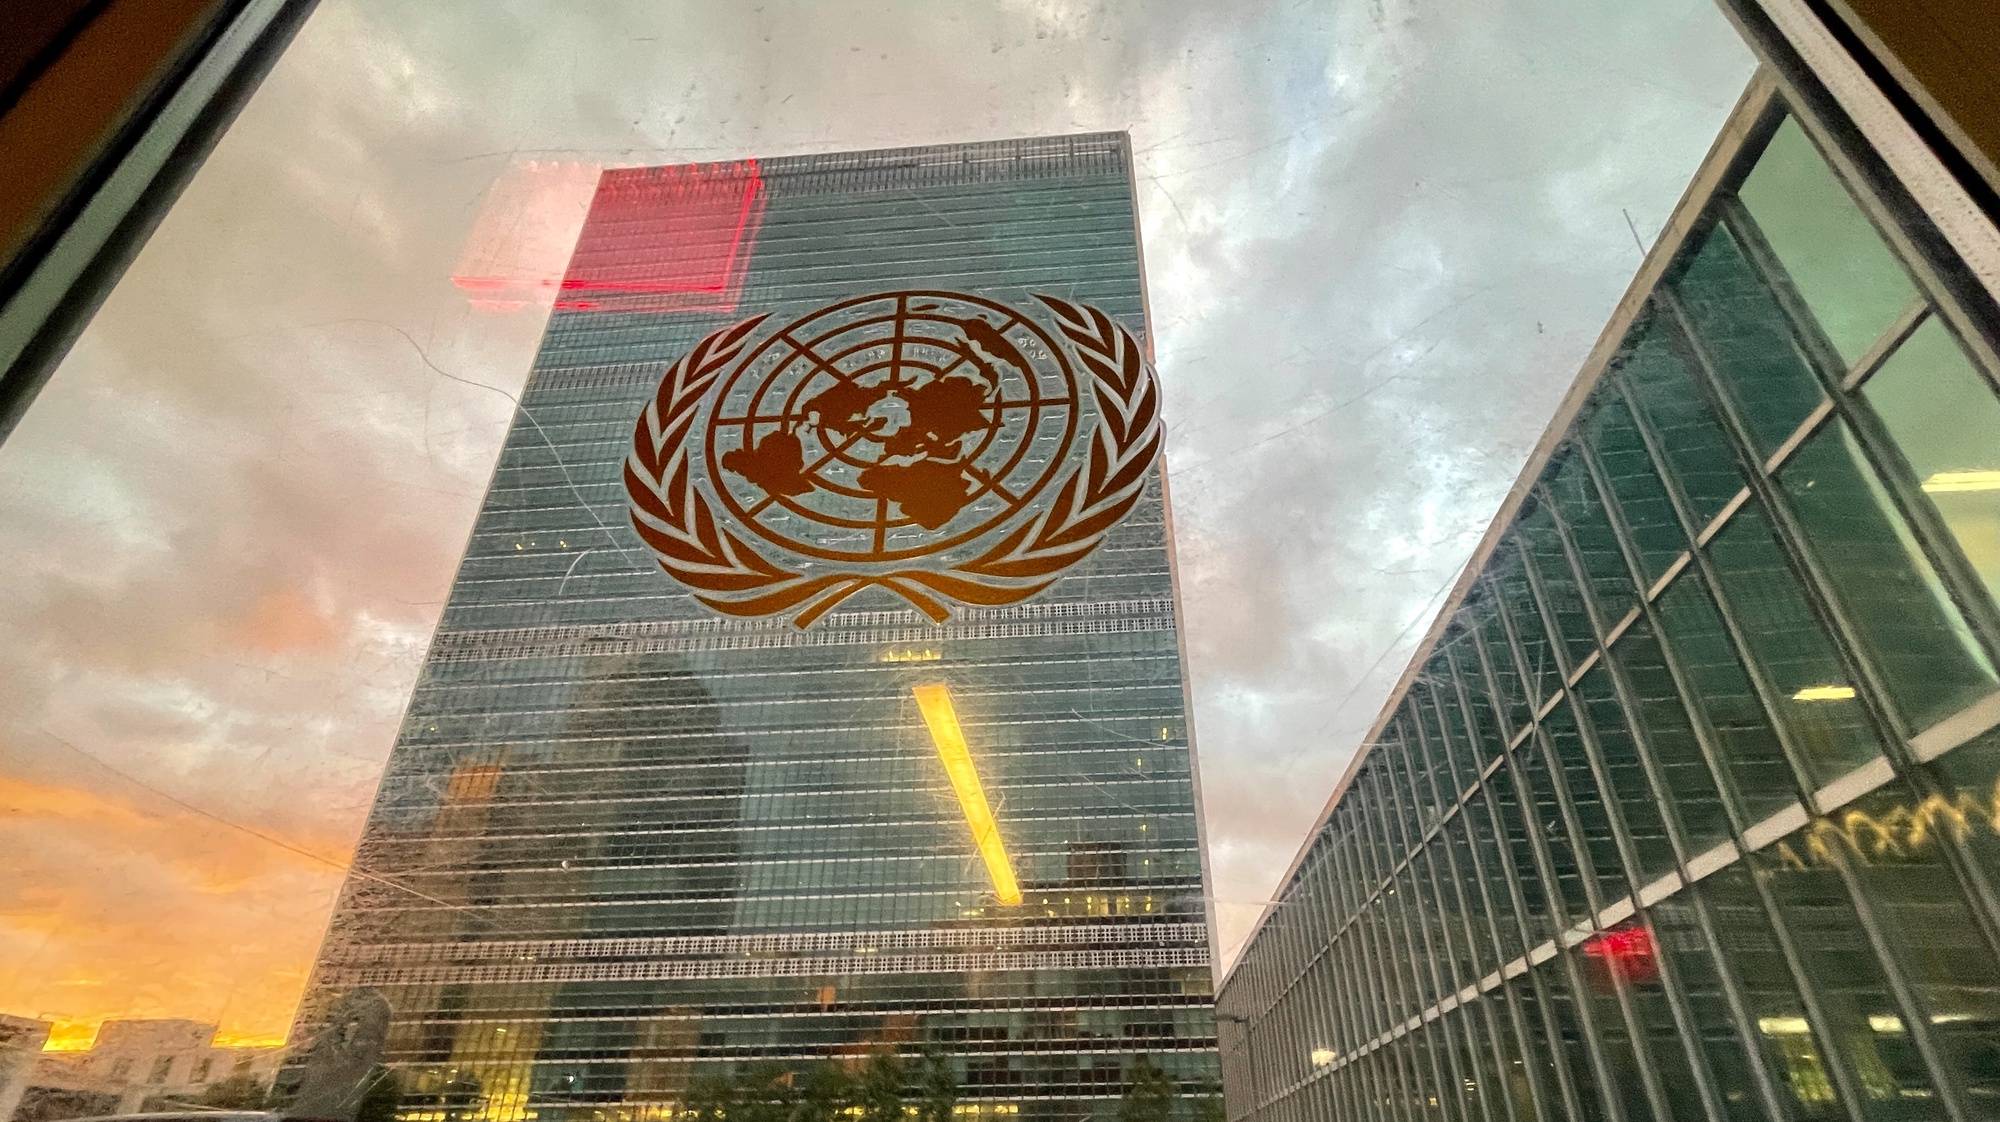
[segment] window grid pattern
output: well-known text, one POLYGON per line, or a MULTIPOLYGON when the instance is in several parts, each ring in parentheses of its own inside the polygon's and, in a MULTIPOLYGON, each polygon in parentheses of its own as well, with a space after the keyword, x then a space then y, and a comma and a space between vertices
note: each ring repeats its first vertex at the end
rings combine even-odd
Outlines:
MULTIPOLYGON (((1164 501, 1159 478, 1098 550, 1031 603, 969 610, 936 627, 890 595, 858 598, 804 633, 781 621, 718 619, 664 575, 628 525, 621 479, 634 421, 665 365, 713 330, 758 310, 784 320, 835 300, 884 289, 965 289, 1024 307, 1038 290, 1092 303, 1144 332, 1126 138, 1094 135, 760 161, 764 208, 736 312, 555 310, 495 471, 293 1030, 309 1040, 344 992, 375 988, 393 1009, 384 1057, 419 1114, 448 1096, 488 1122, 635 1122, 672 1116, 696 1077, 936 1046, 952 1059, 967 1104, 1040 1122, 1110 1118, 1138 1057, 1150 1056, 1182 1084, 1184 1115, 1218 1088, 1205 897, 1164 501), (998 900, 911 691, 916 684, 947 682, 1022 890, 1018 906, 998 900)), ((587 228, 597 258, 652 252, 650 221, 587 228)))
POLYGON ((1229 976, 1218 1000, 1228 1118, 1274 1122, 1327 1118, 1392 1120, 2000 1118, 2000 846, 2000 623, 1992 593, 2000 520, 1986 495, 2000 488, 2000 427, 1979 428, 2000 389, 1956 306, 1915 282, 1870 223, 1884 221, 1821 160, 1798 118, 1770 103, 1749 107, 1748 141, 1689 232, 1509 526, 1395 702, 1229 976), (1889 274, 1857 276, 1856 261, 1884 262, 1889 274), (1926 405, 1942 394, 1966 421, 1926 405))

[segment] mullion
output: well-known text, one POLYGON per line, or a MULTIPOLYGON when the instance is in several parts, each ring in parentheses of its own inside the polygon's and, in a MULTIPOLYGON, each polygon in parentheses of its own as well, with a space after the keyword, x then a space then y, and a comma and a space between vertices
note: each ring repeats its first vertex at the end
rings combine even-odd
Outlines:
MULTIPOLYGON (((1458 868, 1457 853, 1448 836, 1441 832, 1439 836, 1447 843, 1444 852, 1452 875, 1454 891, 1461 901, 1461 915, 1475 976, 1468 984, 1474 986, 1479 984, 1477 973, 1482 960, 1477 953, 1477 923, 1485 926, 1491 960, 1503 967, 1502 948, 1496 928, 1498 910, 1492 904, 1483 870, 1477 867, 1476 847, 1463 819, 1467 813, 1461 804, 1459 828, 1467 831, 1467 856, 1474 864, 1471 874, 1479 896, 1479 919, 1474 918, 1472 903, 1465 898, 1464 877, 1458 868)), ((1497 1064, 1499 1057, 1498 1034, 1502 1031, 1493 999, 1477 996, 1474 1001, 1486 1026, 1486 1043, 1497 1064)), ((1468 1046, 1475 1050, 1467 1057, 1476 1061, 1478 1028, 1468 1013, 1465 1028, 1468 1046)), ((1482 1077, 1476 1081, 1476 1089, 1489 1117, 1500 1122, 1487 1098, 1488 1080, 1482 1077)), ((1512 1098, 1504 1093, 1500 1096, 1506 1120, 1517 1120, 1512 1098)), ((1420 738, 1428 737, 1420 722, 1412 721, 1412 732, 1420 738)), ((1452 829, 1448 819, 1443 825, 1444 829, 1452 829)), ((1507 1000, 1504 994, 1499 999, 1503 1005, 1507 1000)))
MULTIPOLYGON (((1605 641, 1610 628, 1591 582, 1587 580, 1573 536, 1548 489, 1538 489, 1597 640, 1597 652, 1621 711, 1634 733, 1634 746, 1654 798, 1672 807, 1661 786, 1651 751, 1633 719, 1632 694, 1605 641)), ((1580 696, 1573 687, 1568 691, 1571 715, 1621 859, 1627 893, 1638 912, 1642 866, 1623 807, 1613 786, 1593 722, 1580 696)), ((1648 1102, 1659 1117, 1672 1115, 1652 1052, 1653 1043, 1625 979, 1614 969, 1611 976, 1621 1018, 1625 1023, 1648 1102)), ((1662 977, 1669 990, 1669 1004, 1704 1107, 1712 1117, 1720 1118, 1722 1113, 1704 1057, 1690 1038, 1692 1020, 1663 968, 1662 977)), ((1686 851, 1673 813, 1661 815, 1679 874, 1685 876, 1686 851)), ((1530 587, 1546 601, 1538 566, 1529 565, 1530 587)), ((1595 500, 1608 512, 1608 498, 1596 492, 1594 479, 1586 484, 1593 492, 1585 502, 1595 500)), ((1630 543, 1617 540, 1622 559, 1629 561, 1630 543)), ((1558 659, 1567 682, 1574 669, 1558 659)), ((1636 571, 1627 566, 1627 576, 1637 586, 1636 571)), ((1580 445, 1573 454, 1586 457, 1580 445)))
MULTIPOLYGON (((1532 954, 1541 941, 1528 937, 1527 918, 1529 913, 1519 886, 1520 876, 1515 866, 1495 797, 1483 800, 1495 838, 1499 843, 1496 847, 1515 910, 1517 927, 1523 936, 1524 954, 1532 954)), ((1555 1023, 1552 1003, 1544 998, 1536 1001, 1547 1047, 1551 1048, 1550 1062, 1567 1117, 1582 1117, 1578 1091, 1561 1048, 1561 1027, 1555 1023)), ((1510 994, 1509 1004, 1530 1076, 1530 1088, 1536 1093, 1537 1110, 1545 1112, 1537 1067, 1532 1061, 1532 1036, 1528 1033, 1524 1017, 1504 981, 1506 963, 1502 963, 1502 990, 1510 994)), ((1504 724, 1505 714, 1497 709, 1503 704, 1494 685, 1492 668, 1482 640, 1475 631, 1471 636, 1479 676, 1487 685, 1486 692, 1496 710, 1495 714, 1504 724)), ((1518 799, 1519 786, 1510 752, 1504 752, 1499 767, 1482 786, 1490 788, 1495 782, 1515 784, 1518 799)), ((1477 741, 1467 700, 1461 692, 1461 713, 1468 739, 1477 741)), ((1595 1067, 1602 1067, 1593 1031, 1586 1028, 1585 1041, 1595 1067)), ((1545 854, 1535 845, 1540 839, 1537 831, 1530 830, 1531 846, 1541 865, 1546 866, 1545 854)), ((1523 974, 1528 984, 1536 986, 1538 977, 1531 963, 1523 974)), ((1545 884, 1544 896, 1553 880, 1544 867, 1540 874, 1545 884)), ((1622 1119, 1622 1113, 1613 1112, 1613 1119, 1622 1119)))
MULTIPOLYGON (((1388 951, 1388 905, 1384 896, 1386 881, 1380 868, 1385 860, 1381 850, 1370 845, 1370 854, 1374 854, 1371 883, 1377 885, 1367 905, 1373 917, 1366 927, 1366 945, 1373 950, 1376 973, 1386 980, 1383 990, 1397 995, 1383 1006, 1393 1012, 1383 1025, 1378 1052, 1387 1052, 1384 1075, 1392 1077, 1392 1088, 1406 1088, 1410 1083, 1403 1056, 1394 1047, 1394 1039, 1415 1000, 1404 986, 1404 974, 1388 951)), ((1354 788, 1363 795, 1353 804, 1361 831, 1370 836, 1377 836, 1367 810, 1377 802, 1371 768, 1365 768, 1354 780, 1354 788)), ((1392 1106, 1405 1117, 1401 1093, 1392 1095, 1392 1106)))
MULTIPOLYGON (((1397 1086, 1406 1088, 1412 1085, 1403 1055, 1392 1046, 1397 1033, 1414 1011, 1420 1012, 1423 1007, 1414 990, 1414 978, 1407 975, 1401 956, 1396 956, 1389 944, 1392 922, 1389 914, 1388 881, 1381 874, 1382 855, 1378 851, 1374 878, 1379 886, 1369 905, 1376 918, 1369 926, 1368 935, 1373 947, 1378 968, 1397 997, 1386 1007, 1394 1012, 1383 1028, 1383 1051, 1392 1052, 1392 1068, 1399 1081, 1397 1086)), ((1370 808, 1380 804, 1372 767, 1357 776, 1355 789, 1364 795, 1354 805, 1365 830, 1370 827, 1370 808)), ((1394 1099, 1400 1109, 1403 1104, 1398 1094, 1394 1099)))
MULTIPOLYGON (((1403 925, 1406 939, 1413 944, 1418 940, 1409 938, 1409 930, 1414 925, 1422 942, 1423 958, 1430 975, 1430 992, 1413 1016, 1421 1018, 1423 1011, 1437 1005, 1446 995, 1439 967, 1439 953, 1432 936, 1432 927, 1420 894, 1416 864, 1423 851, 1419 848, 1411 852, 1398 879, 1406 878, 1407 890, 1400 884, 1394 894, 1402 901, 1403 925)), ((1421 1048, 1429 1056, 1434 1086, 1439 1088, 1441 1105, 1443 1101, 1443 1073, 1438 1064, 1435 1050, 1426 1042, 1421 1048)), ((1389 767, 1385 776, 1392 797, 1399 797, 1400 790, 1395 782, 1394 767, 1389 767)), ((1407 746, 1399 742, 1393 756, 1408 766, 1407 746)), ((1409 1035, 1428 1035, 1428 1025, 1436 1022, 1421 1022, 1409 1035)), ((1399 808, 1394 817, 1400 820, 1414 815, 1414 810, 1399 808)))
POLYGON ((1989 659, 2000 664, 2000 613, 1933 505, 1914 489, 1915 474, 1866 401, 1842 389, 1849 369, 1809 311, 1751 215, 1736 198, 1721 201, 1723 223, 1735 239, 1754 275, 1773 295, 1786 320, 1786 326, 1836 413, 1847 425, 1866 461, 1866 469, 1873 471, 1912 530, 1922 552, 1943 581, 1951 599, 1967 616, 1989 659))
MULTIPOLYGON (((1815 786, 1812 772, 1789 721, 1783 719, 1782 707, 1775 703, 1780 693, 1772 684, 1760 661, 1751 655, 1752 648, 1743 625, 1732 604, 1733 596, 1724 586, 1717 569, 1705 546, 1692 547, 1688 563, 1699 576, 1704 590, 1713 601, 1733 654, 1749 679, 1793 777, 1794 793, 1800 804, 1809 807, 1815 786)), ((1669 501, 1690 542, 1698 542, 1702 528, 1676 474, 1668 470, 1661 436, 1641 409, 1632 408, 1633 423, 1668 495, 1669 501)), ((1716 766, 1732 784, 1725 790, 1737 795, 1728 809, 1733 822, 1742 818, 1740 793, 1719 763, 1719 748, 1716 766)), ((1740 825, 1736 839, 1741 846, 1743 840, 1740 825)), ((1665 636, 1665 631, 1656 626, 1656 635, 1665 636)), ((1678 684, 1685 688, 1685 676, 1678 684)))
MULTIPOLYGON (((1690 854, 1677 813, 1665 816, 1678 859, 1679 874, 1695 906, 1693 910, 1725 993, 1725 1001, 1766 1114, 1773 1119, 1788 1118, 1761 1052, 1755 1045, 1756 1029, 1733 967, 1725 959, 1708 910, 1692 887, 1695 881, 1687 865, 1690 854)), ((1691 704, 1685 671, 1660 621, 1654 600, 1642 595, 1638 606, 1667 669, 1705 765, 1722 798, 1733 838, 1740 850, 1746 825, 1733 779, 1722 763, 1707 716, 1691 704)), ((1701 1096, 1712 1117, 1721 1117, 1723 1109, 1715 1099, 1714 1075, 1700 1044, 1701 1035, 1672 955, 1661 955, 1658 959, 1693 1071, 1705 1082, 1701 1096)), ((1606 509, 1627 568, 1636 582, 1644 582, 1644 566, 1594 450, 1586 444, 1578 452, 1606 509)), ((1613 683, 1656 796, 1671 806, 1669 789, 1632 700, 1635 694, 1617 659, 1607 657, 1607 665, 1614 673, 1613 683)), ((1686 527, 1684 514, 1676 507, 1676 518, 1686 527)), ((1650 462, 1654 452, 1649 446, 1642 449, 1650 462)), ((1657 463, 1650 464, 1656 475, 1664 478, 1657 463)))
MULTIPOLYGON (((1662 288, 1657 296, 1669 311, 1675 339, 1690 359, 1689 369, 1744 466, 1747 483, 1765 511, 1783 556, 1803 583, 1808 603, 1826 624, 1840 659, 1853 674, 1878 740, 1891 763, 1905 776, 1917 771, 1906 742, 1897 731, 1904 725, 1875 664, 1861 649, 1852 620, 1834 596, 1829 579, 1802 544, 1803 532, 1787 497, 1763 471, 1744 420, 1720 384, 1719 374, 1686 307, 1670 289, 1662 288)), ((1844 860, 1835 864, 1902 1015, 1906 1029, 1950 1115, 1955 1119, 1967 1117, 1964 1095, 1931 1030, 1925 1007, 1909 978, 1901 958, 1884 942, 1870 902, 1859 890, 1844 860)))
POLYGON ((1392 879, 1388 892, 1400 900, 1406 939, 1412 926, 1417 926, 1427 951, 1425 959, 1430 977, 1429 986, 1424 985, 1422 973, 1413 966, 1419 999, 1416 1004, 1418 1012, 1442 1000, 1444 994, 1428 929, 1412 922, 1410 916, 1415 901, 1403 899, 1402 881, 1406 876, 1414 883, 1413 864, 1425 841, 1421 834, 1413 842, 1406 824, 1416 820, 1414 805, 1404 797, 1403 788, 1397 781, 1395 764, 1399 759, 1407 766, 1401 744, 1384 761, 1379 785, 1385 792, 1393 812, 1384 816, 1394 823, 1403 839, 1406 855, 1392 879))

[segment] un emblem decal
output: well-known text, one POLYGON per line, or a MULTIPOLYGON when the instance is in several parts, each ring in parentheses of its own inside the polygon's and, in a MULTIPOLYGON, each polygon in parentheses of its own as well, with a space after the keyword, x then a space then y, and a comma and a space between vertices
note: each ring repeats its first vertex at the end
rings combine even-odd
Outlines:
POLYGON ((1138 341, 1098 308, 1037 294, 1049 320, 983 297, 947 291, 900 291, 862 296, 826 306, 770 331, 762 315, 712 333, 669 367, 639 420, 624 475, 634 527, 667 572, 715 611, 738 616, 788 615, 801 630, 864 588, 889 589, 940 624, 951 616, 947 604, 1003 605, 1031 598, 1092 552, 1138 500, 1162 440, 1157 382, 1138 341))

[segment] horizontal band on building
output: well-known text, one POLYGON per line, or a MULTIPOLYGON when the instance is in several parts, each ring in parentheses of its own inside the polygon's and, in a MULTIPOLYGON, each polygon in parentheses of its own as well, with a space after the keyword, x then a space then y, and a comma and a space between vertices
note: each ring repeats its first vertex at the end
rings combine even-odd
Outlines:
POLYGON ((897 954, 758 959, 704 959, 603 963, 514 963, 474 966, 411 966, 328 969, 322 982, 350 986, 629 981, 719 978, 1028 971, 1050 969, 1089 969, 1204 967, 1211 961, 1207 947, 949 954, 897 954))
POLYGON ((335 964, 386 961, 406 962, 619 957, 631 955, 718 955, 810 951, 1019 946, 1109 942, 1129 932, 1153 943, 1203 943, 1207 937, 1203 925, 1192 923, 1096 923, 1089 925, 995 928, 918 928, 876 931, 833 931, 629 938, 380 944, 365 948, 343 947, 331 950, 326 961, 335 964))

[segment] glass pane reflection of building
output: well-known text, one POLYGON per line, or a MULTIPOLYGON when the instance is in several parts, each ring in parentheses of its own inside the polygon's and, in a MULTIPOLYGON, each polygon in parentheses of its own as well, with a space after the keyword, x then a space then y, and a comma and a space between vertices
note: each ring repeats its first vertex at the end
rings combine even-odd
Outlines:
POLYGON ((1227 980, 1219 998, 1227 1117, 1238 1120, 1871 1119, 2000 1119, 2000 589, 2000 390, 1989 328, 1880 228, 1886 213, 1821 156, 1829 142, 1761 82, 1746 100, 1656 257, 1659 281, 1629 294, 1608 360, 1587 370, 1575 417, 1549 439, 1513 509, 1377 729, 1227 980))
POLYGON ((708 332, 758 311, 792 314, 882 288, 949 288, 1025 306, 1031 291, 1059 292, 1144 328, 1127 146, 1122 136, 1099 135, 606 174, 473 534, 294 1031, 308 1040, 341 993, 373 987, 395 1010, 385 1059, 401 1083, 405 1118, 601 1120, 674 1117, 698 1077, 859 1062, 881 1049, 942 1051, 962 1089, 961 1111, 1054 1120, 1110 1116, 1134 1063, 1146 1056, 1180 1081, 1183 1113, 1217 1090, 1208 931, 1170 556, 1159 480, 1098 550, 1038 599, 934 624, 898 600, 852 600, 803 633, 785 621, 718 618, 665 577, 628 527, 620 478, 636 419, 666 364, 708 332))

